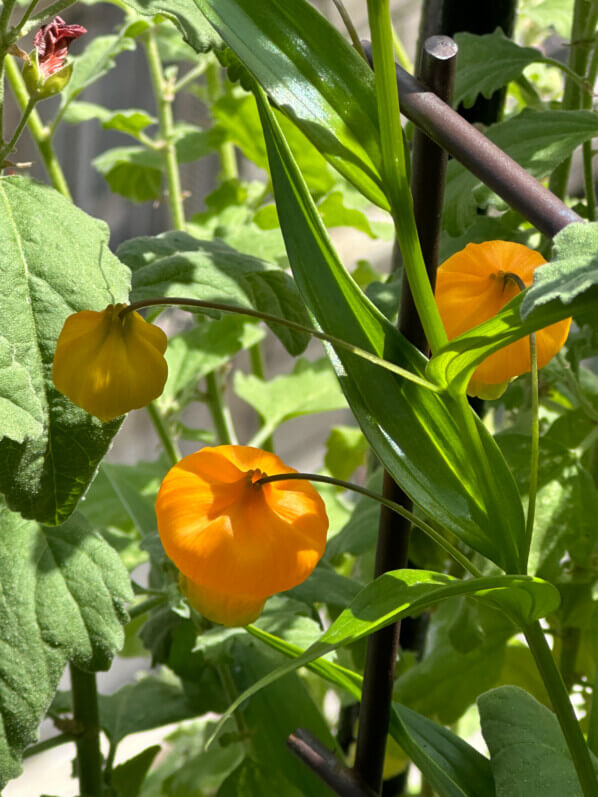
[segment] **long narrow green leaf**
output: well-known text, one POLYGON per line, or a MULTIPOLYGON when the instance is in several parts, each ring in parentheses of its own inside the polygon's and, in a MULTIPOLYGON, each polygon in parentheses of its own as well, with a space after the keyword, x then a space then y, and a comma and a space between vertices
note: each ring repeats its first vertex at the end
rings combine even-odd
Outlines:
POLYGON ((208 46, 205 28, 206 19, 283 112, 295 123, 332 165, 372 201, 384 208, 389 208, 380 179, 381 159, 373 76, 369 67, 337 30, 305 0, 267 0, 220 0, 124 0, 141 14, 153 15, 161 11, 176 19, 190 44, 200 51, 208 46))
MULTIPOLYGON (((516 485, 498 448, 483 426, 479 426, 487 461, 483 462, 463 438, 463 432, 455 419, 458 415, 456 404, 450 396, 434 394, 343 352, 330 352, 336 372, 353 411, 372 447, 387 469, 410 497, 432 518, 452 531, 469 545, 508 571, 519 572, 522 542, 524 533, 522 508, 516 485), (500 485, 500 505, 484 474, 491 471, 500 485)), ((300 292, 322 328, 419 374, 423 372, 427 361, 370 303, 342 266, 318 215, 317 211, 278 125, 263 96, 258 91, 258 103, 266 140, 278 212, 292 269, 300 292)))
MULTIPOLYGON (((221 720, 217 730, 241 703, 263 688, 289 672, 317 661, 319 673, 327 672, 327 663, 320 658, 339 647, 353 643, 406 616, 412 615, 451 597, 471 596, 505 610, 512 616, 515 612, 519 623, 526 624, 554 610, 559 604, 559 590, 546 582, 526 576, 499 576, 465 580, 453 579, 443 574, 426 571, 399 570, 387 573, 368 585, 339 616, 326 632, 308 649, 292 661, 280 666, 250 687, 234 701, 221 720)), ((342 674, 344 688, 351 690, 354 680, 345 669, 342 674)))
MULTIPOLYGON (((447 729, 404 706, 394 703, 392 707, 389 730, 391 734, 441 797, 462 797, 479 794, 488 797, 494 797, 494 786, 489 761, 464 741, 447 729)), ((333 662, 322 659, 309 663, 308 668, 330 683, 345 690, 357 700, 361 700, 362 676, 333 662)), ((269 646, 293 660, 304 652, 299 647, 288 642, 255 626, 250 626, 247 631, 269 646)))

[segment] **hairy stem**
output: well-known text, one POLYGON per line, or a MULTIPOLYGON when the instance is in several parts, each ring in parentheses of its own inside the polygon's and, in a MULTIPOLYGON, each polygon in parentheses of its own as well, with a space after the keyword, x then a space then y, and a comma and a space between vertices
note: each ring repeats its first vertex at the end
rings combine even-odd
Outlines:
MULTIPOLYGON (((54 188, 72 202, 72 197, 65 177, 52 145, 48 129, 44 125, 36 109, 32 109, 27 120, 27 125, 42 157, 46 170, 54 188)), ((30 101, 30 97, 19 69, 15 60, 12 56, 7 56, 5 60, 6 74, 16 100, 21 110, 25 109, 30 101)))
POLYGON ((35 100, 31 97, 23 110, 21 118, 9 142, 5 146, 0 149, 0 168, 2 168, 3 161, 7 155, 10 155, 19 139, 24 128, 35 106, 35 100))
POLYGON ((158 114, 160 133, 163 144, 163 153, 168 189, 168 204, 173 228, 177 230, 185 230, 185 219, 179 169, 176 148, 172 104, 174 97, 174 93, 165 80, 160 55, 154 30, 150 29, 141 36, 145 48, 146 56, 158 114))
POLYGON ((149 403, 146 408, 151 421, 166 453, 171 465, 175 465, 181 458, 181 454, 176 443, 172 437, 162 416, 154 401, 149 403))
POLYGON ((70 669, 74 718, 83 730, 75 739, 77 752, 78 774, 80 793, 86 797, 102 797, 102 758, 100 748, 100 738, 98 700, 96 678, 95 673, 86 673, 71 663, 70 669))

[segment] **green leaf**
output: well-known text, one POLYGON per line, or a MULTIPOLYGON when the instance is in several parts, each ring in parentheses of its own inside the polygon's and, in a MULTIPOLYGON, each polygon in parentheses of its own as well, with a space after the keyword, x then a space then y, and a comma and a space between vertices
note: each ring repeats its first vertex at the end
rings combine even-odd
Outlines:
POLYGON ((289 15, 287 0, 271 0, 268 5, 268 14, 264 14, 263 0, 195 0, 195 4, 178 0, 129 0, 128 4, 145 14, 166 11, 178 20, 190 41, 190 31, 198 30, 196 6, 282 111, 295 123, 329 162, 372 201, 387 208, 380 177, 381 159, 373 75, 369 67, 337 30, 305 0, 294 0, 293 13, 289 15))
POLYGON ((300 600, 310 604, 318 602, 326 603, 330 605, 345 608, 356 596, 363 586, 357 581, 337 573, 334 569, 329 569, 318 565, 306 581, 290 590, 287 594, 296 600, 300 600))
POLYGON ((477 700, 483 735, 489 749, 496 788, 496 797, 560 797, 580 794, 580 785, 564 738, 554 713, 538 702, 529 694, 516 686, 503 686, 486 693, 477 700))
POLYGON ((587 291, 598 283, 598 222, 570 224, 555 236, 553 244, 553 252, 550 264, 535 270, 533 288, 526 292, 521 309, 522 318, 526 318, 538 306, 557 300, 567 305, 576 297, 587 291))
POLYGON ((156 124, 157 120, 144 110, 130 109, 118 111, 111 111, 105 118, 101 119, 102 127, 106 129, 113 130, 127 134, 137 139, 140 133, 149 126, 156 124))
MULTIPOLYGON (((360 497, 355 504, 350 517, 341 530, 334 538, 327 543, 325 556, 328 561, 332 561, 336 556, 346 553, 359 556, 373 549, 376 544, 380 511, 379 504, 370 498, 360 497)), ((381 494, 382 490, 382 471, 379 469, 367 479, 367 488, 381 494)))
POLYGON ((289 784, 278 769, 273 768, 270 762, 265 762, 260 765, 248 756, 225 780, 218 791, 217 797, 238 797, 242 795, 246 797, 262 797, 266 795, 284 795, 288 797, 289 784))
MULTIPOLYGON (((372 448, 399 485, 424 512, 452 531, 469 545, 508 570, 519 571, 522 542, 524 534, 522 509, 515 483, 496 445, 483 425, 478 423, 482 452, 478 455, 467 442, 457 420, 459 410, 450 397, 426 390, 350 354, 340 351, 330 356, 352 410, 372 448), (489 469, 501 487, 500 501, 485 475, 489 469)), ((426 360, 369 302, 342 266, 273 117, 264 101, 259 103, 268 145, 272 176, 283 233, 297 285, 305 301, 324 330, 413 371, 422 374, 426 360)))
POLYGON ((531 63, 545 60, 543 55, 537 48, 520 46, 505 36, 501 29, 497 28, 494 32, 483 35, 476 35, 465 32, 458 33, 454 36, 459 48, 453 100, 455 106, 461 103, 467 108, 472 107, 479 93, 488 98, 498 89, 520 76, 526 66, 531 63))
POLYGON ((357 468, 364 464, 369 447, 361 430, 356 427, 346 426, 337 426, 332 429, 326 443, 326 451, 324 463, 331 475, 342 480, 348 480, 357 468))
POLYGON ((543 29, 553 28, 561 37, 566 38, 570 36, 573 13, 573 8, 574 0, 543 0, 535 5, 527 4, 521 8, 521 16, 526 17, 543 29))
POLYGON ((166 409, 176 403, 183 407, 192 399, 197 388, 199 380, 225 364, 240 351, 249 348, 262 340, 265 333, 254 321, 250 321, 238 316, 228 315, 219 320, 207 320, 192 329, 169 338, 168 347, 165 355, 168 366, 168 379, 158 403, 166 409))
POLYGON ((61 121, 72 124, 77 124, 94 119, 101 121, 110 118, 111 111, 104 107, 91 102, 81 101, 72 101, 65 110, 61 121))
POLYGON ((198 9, 194 0, 176 0, 176 4, 167 0, 126 0, 126 5, 134 9, 140 14, 152 17, 158 13, 162 13, 175 24, 178 29, 182 32, 184 40, 199 53, 205 53, 214 48, 219 48, 223 46, 223 42, 198 9))
POLYGON ((400 675, 393 690, 393 699, 448 726, 456 723, 479 694, 494 686, 498 680, 504 659, 507 641, 517 630, 504 616, 487 612, 482 616, 483 622, 478 626, 478 614, 467 602, 464 608, 474 610, 470 615, 464 611, 456 612, 455 602, 440 605, 432 615, 427 632, 427 645, 422 660, 400 675), (465 633, 473 635, 474 639, 463 640, 465 633), (455 632, 460 636, 455 640, 455 632))
MULTIPOLYGON (((310 327, 311 322, 292 279, 274 265, 237 251, 220 241, 200 241, 185 233, 174 231, 159 236, 135 238, 122 244, 118 251, 120 258, 134 270, 131 301, 167 296, 182 296, 188 298, 229 303, 252 308, 288 319, 310 327)), ((291 354, 297 355, 305 349, 309 340, 308 333, 296 332, 272 323, 270 327, 291 354)))
MULTIPOLYGON (((323 358, 314 362, 301 359, 297 361, 291 374, 280 376, 268 381, 237 371, 234 378, 234 388, 237 395, 254 407, 265 423, 259 434, 260 442, 267 438, 277 426, 294 418, 316 413, 343 409, 347 406, 333 371, 327 359, 323 358)), ((254 439, 253 444, 258 446, 259 442, 254 439)))
POLYGON ((491 353, 537 330, 574 315, 578 323, 595 318, 595 309, 598 296, 598 275, 596 249, 598 224, 570 224, 554 238, 556 260, 537 269, 533 285, 510 302, 492 318, 449 342, 431 361, 427 369, 428 377, 439 384, 447 386, 455 393, 464 392, 477 365, 491 353))
POLYGON ((0 365, 3 375, 0 405, 0 424, 3 438, 0 442, 0 489, 11 509, 46 523, 57 524, 68 517, 85 491, 120 424, 119 419, 105 425, 75 406, 54 388, 51 378, 51 367, 57 339, 67 315, 83 309, 99 310, 114 302, 127 301, 129 272, 108 249, 108 230, 104 224, 88 216, 54 190, 23 177, 0 178, 0 270, 3 276, 0 292, 3 309, 0 319, 0 365), (10 401, 5 394, 6 387, 11 389, 10 401))
POLYGON ((552 584, 525 576, 498 576, 457 580, 443 574, 420 570, 398 570, 386 573, 365 587, 316 642, 301 655, 289 663, 278 667, 249 688, 235 700, 223 717, 222 722, 243 702, 261 689, 301 666, 305 666, 335 649, 351 644, 407 616, 413 616, 430 606, 452 597, 471 596, 488 603, 491 608, 499 608, 516 617, 519 623, 526 624, 553 611, 559 605, 559 592, 552 584))
POLYGON ((83 53, 77 56, 72 56, 73 70, 71 78, 66 88, 61 94, 61 104, 59 113, 82 91, 109 71, 116 66, 114 59, 123 51, 136 49, 134 41, 124 35, 124 31, 118 34, 95 37, 89 40, 83 53))
POLYGON ((87 671, 108 669, 113 655, 124 644, 123 626, 128 619, 124 606, 132 597, 128 575, 117 554, 99 535, 91 531, 81 515, 75 515, 59 527, 43 527, 0 506, 0 574, 3 598, 0 604, 0 648, 2 652, 2 675, 0 682, 0 789, 21 771, 20 759, 23 749, 37 738, 36 730, 51 701, 67 661, 87 671))
POLYGON ((100 726, 106 734, 112 745, 116 745, 127 736, 193 717, 196 709, 189 701, 181 687, 174 679, 170 680, 152 675, 148 675, 134 684, 127 684, 112 695, 99 695, 100 726))
MULTIPOLYGON (((535 177, 539 179, 546 177, 582 143, 598 135, 598 116, 592 111, 547 110, 543 111, 526 109, 519 114, 489 127, 486 132, 487 137, 508 154, 535 177)), ((477 206, 486 206, 493 192, 462 165, 454 160, 448 164, 443 223, 452 236, 458 235, 475 220, 477 206)))
POLYGON ((355 208, 345 206, 345 199, 341 191, 333 191, 325 196, 318 204, 318 210, 324 224, 327 228, 342 227, 350 227, 362 232, 373 239, 377 238, 377 234, 373 230, 367 217, 363 212, 355 208))
POLYGON ((111 775, 111 785, 116 791, 117 797, 139 797, 142 785, 146 775, 150 768, 155 758, 161 749, 160 745, 155 745, 147 748, 137 755, 129 759, 113 769, 111 775))
POLYGON ((92 165, 105 179, 113 192, 123 196, 135 202, 143 202, 157 199, 161 196, 162 168, 162 157, 160 153, 149 150, 141 146, 131 146, 114 148, 106 151, 92 160, 92 165))
POLYGON ((460 236, 452 237, 445 232, 441 238, 439 258, 439 262, 442 263, 455 253, 465 248, 468 243, 481 243, 486 241, 497 240, 511 241, 529 246, 530 237, 536 233, 533 229, 521 230, 518 226, 521 220, 519 216, 507 213, 497 217, 483 216, 476 216, 474 221, 460 236))

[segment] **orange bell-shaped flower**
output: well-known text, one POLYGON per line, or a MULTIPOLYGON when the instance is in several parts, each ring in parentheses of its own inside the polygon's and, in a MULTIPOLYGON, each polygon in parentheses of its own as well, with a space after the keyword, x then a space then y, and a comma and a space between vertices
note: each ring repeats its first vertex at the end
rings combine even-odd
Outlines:
POLYGON ((297 473, 273 454, 253 447, 224 445, 212 448, 207 447, 183 459, 171 469, 163 480, 156 502, 158 529, 166 553, 180 571, 180 584, 191 605, 208 619, 229 626, 246 625, 258 617, 268 596, 291 588, 308 578, 325 550, 328 521, 324 504, 316 489, 307 481, 294 480, 256 484, 263 476, 281 473, 297 473))
MULTIPOLYGON (((490 319, 521 291, 509 274, 515 274, 527 286, 532 284, 534 270, 547 262, 538 252, 518 243, 502 241, 489 241, 479 244, 469 244, 462 250, 454 254, 438 268, 435 298, 449 340, 490 319)), ((530 352, 529 339, 525 337, 488 356, 475 370, 468 387, 468 393, 485 398, 495 398, 501 395, 511 379, 530 370, 530 352)), ((538 368, 542 368, 563 346, 568 336, 571 319, 567 319, 536 331, 538 368)))
POLYGON ((167 343, 167 337, 159 327, 147 322, 136 312, 128 312, 121 318, 120 313, 125 304, 110 305, 103 311, 84 311, 73 314, 67 318, 59 337, 53 363, 53 380, 57 389, 89 413, 107 422, 129 411, 146 405, 162 393, 168 372, 166 361, 163 356, 167 343))

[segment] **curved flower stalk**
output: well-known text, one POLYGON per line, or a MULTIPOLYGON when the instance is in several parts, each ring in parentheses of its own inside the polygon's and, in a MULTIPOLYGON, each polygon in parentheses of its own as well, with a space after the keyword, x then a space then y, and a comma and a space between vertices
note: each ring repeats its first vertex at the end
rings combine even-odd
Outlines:
MULTIPOLYGON (((527 288, 532 282, 535 269, 546 263, 545 259, 537 252, 521 244, 504 241, 490 241, 479 244, 469 244, 462 250, 454 254, 438 268, 435 297, 449 340, 454 338, 492 317, 520 292, 522 283, 527 288)), ((523 338, 488 356, 475 370, 468 387, 468 393, 488 399, 497 398, 503 393, 511 379, 530 370, 530 348, 528 338, 523 338)), ((566 319, 536 332, 538 368, 544 367, 562 347, 568 336, 571 319, 566 319)))
POLYGON ((167 364, 163 356, 167 343, 167 336, 159 327, 145 321, 139 313, 132 312, 120 317, 124 304, 109 305, 104 311, 82 311, 68 317, 59 336, 53 364, 53 380, 57 389, 89 413, 107 422, 129 411, 146 405, 162 393, 168 372, 167 364))
POLYGON ((256 483, 267 474, 296 473, 273 454, 250 446, 224 445, 212 448, 207 447, 183 459, 169 471, 162 483, 156 502, 158 529, 166 553, 180 571, 180 585, 190 604, 206 618, 230 626, 247 625, 258 617, 268 597, 291 588, 307 579, 324 553, 328 522, 323 500, 308 481, 291 481, 262 484, 256 483))

